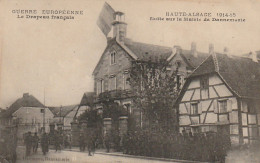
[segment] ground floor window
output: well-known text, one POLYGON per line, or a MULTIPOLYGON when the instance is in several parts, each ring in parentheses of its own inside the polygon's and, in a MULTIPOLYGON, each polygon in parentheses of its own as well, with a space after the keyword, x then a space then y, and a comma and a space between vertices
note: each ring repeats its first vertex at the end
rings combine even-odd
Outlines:
POLYGON ((252 140, 253 139, 257 138, 258 134, 258 131, 257 126, 249 126, 248 130, 249 128, 248 132, 249 130, 249 136, 252 140))

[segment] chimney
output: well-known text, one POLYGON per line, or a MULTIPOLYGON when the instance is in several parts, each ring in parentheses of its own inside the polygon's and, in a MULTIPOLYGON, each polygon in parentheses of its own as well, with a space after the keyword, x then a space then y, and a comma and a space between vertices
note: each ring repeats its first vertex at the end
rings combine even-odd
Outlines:
POLYGON ((181 46, 175 45, 173 48, 173 53, 174 51, 177 55, 178 54, 182 53, 182 49, 181 46))
POLYGON ((226 47, 224 47, 223 53, 228 55, 229 53, 229 49, 226 47))
POLYGON ((29 93, 24 93, 23 96, 23 98, 29 97, 29 93))
POLYGON ((252 51, 254 52, 250 52, 249 55, 249 57, 253 60, 251 61, 258 62, 258 60, 256 52, 252 51))
POLYGON ((196 43, 197 42, 192 42, 191 45, 191 53, 194 57, 198 57, 197 56, 196 43))
POLYGON ((122 43, 124 43, 124 41, 126 37, 127 28, 127 24, 125 22, 125 16, 123 12, 118 11, 114 13, 115 19, 113 23, 112 22, 113 30, 113 37, 116 37, 116 40, 122 43))
POLYGON ((210 55, 214 54, 214 44, 209 44, 209 53, 210 55))

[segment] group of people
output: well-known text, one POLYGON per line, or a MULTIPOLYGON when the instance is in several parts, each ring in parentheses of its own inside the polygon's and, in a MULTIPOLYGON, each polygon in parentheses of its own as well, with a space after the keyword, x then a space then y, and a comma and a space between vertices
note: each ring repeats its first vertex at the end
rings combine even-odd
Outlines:
POLYGON ((44 132, 42 135, 41 140, 38 136, 36 132, 35 132, 33 136, 31 132, 29 132, 25 134, 24 142, 26 147, 26 156, 30 156, 31 154, 31 149, 33 153, 36 153, 38 148, 38 144, 41 143, 42 151, 44 155, 48 152, 49 138, 47 134, 47 133, 44 132))
POLYGON ((93 156, 94 155, 97 142, 97 140, 94 136, 88 135, 87 137, 85 136, 81 133, 79 136, 79 147, 80 151, 83 151, 81 152, 85 151, 86 145, 88 150, 88 155, 91 156, 93 156))
POLYGON ((31 153, 31 149, 33 153, 36 153, 38 148, 38 144, 40 143, 41 145, 42 151, 45 156, 48 151, 49 151, 49 144, 53 144, 55 148, 56 152, 61 150, 64 145, 65 149, 67 147, 71 148, 71 136, 69 135, 65 136, 61 133, 57 131, 52 134, 53 135, 47 134, 45 131, 41 136, 41 138, 38 137, 37 133, 34 133, 33 137, 31 132, 26 133, 25 135, 24 142, 26 146, 26 156, 29 156, 31 153))

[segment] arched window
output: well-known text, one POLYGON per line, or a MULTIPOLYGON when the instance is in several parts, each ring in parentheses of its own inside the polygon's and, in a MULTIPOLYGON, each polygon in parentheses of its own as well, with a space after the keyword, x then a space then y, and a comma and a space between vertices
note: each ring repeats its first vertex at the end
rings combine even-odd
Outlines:
POLYGON ((115 60, 116 52, 114 51, 110 53, 110 65, 112 65, 116 63, 116 58, 115 60))

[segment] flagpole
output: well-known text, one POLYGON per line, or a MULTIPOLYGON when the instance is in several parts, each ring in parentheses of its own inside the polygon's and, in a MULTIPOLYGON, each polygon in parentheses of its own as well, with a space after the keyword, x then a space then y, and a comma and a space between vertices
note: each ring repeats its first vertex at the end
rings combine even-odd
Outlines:
POLYGON ((43 118, 43 129, 45 132, 45 86, 44 88, 44 105, 43 118))

